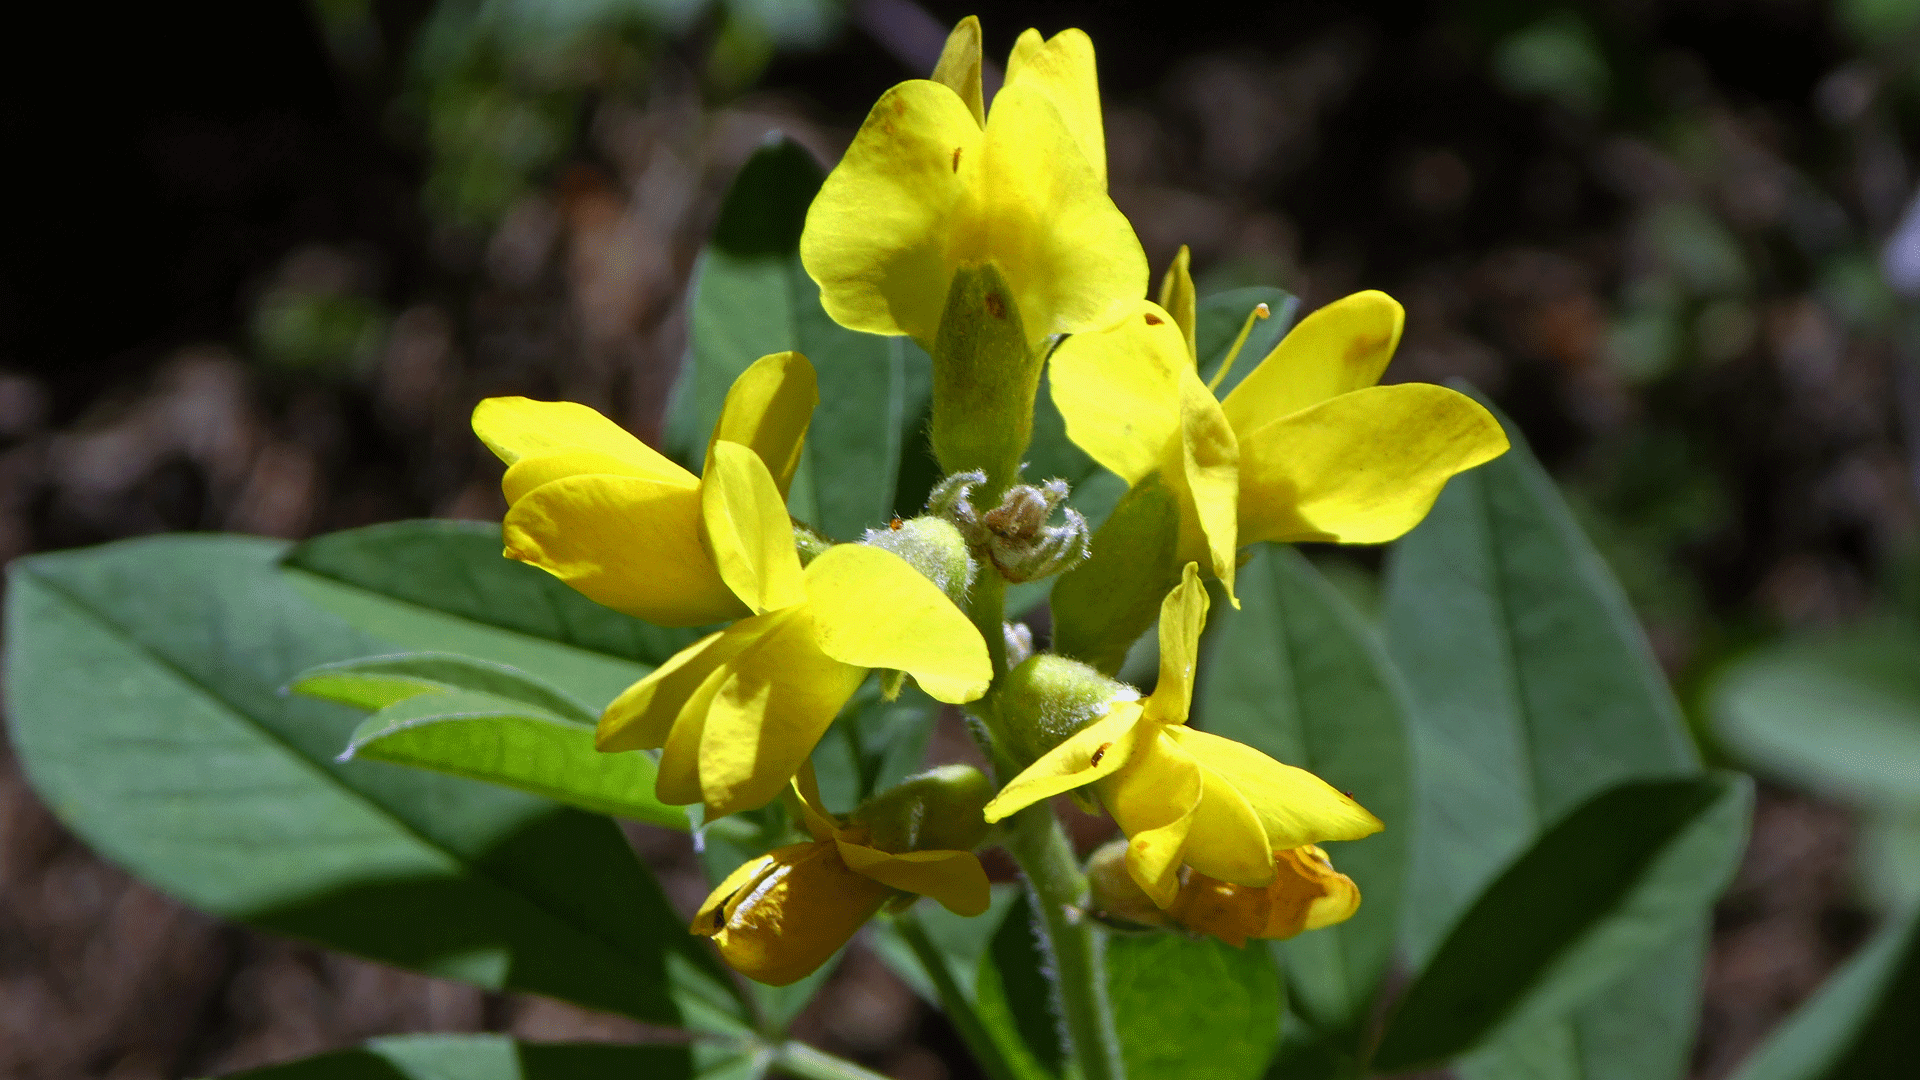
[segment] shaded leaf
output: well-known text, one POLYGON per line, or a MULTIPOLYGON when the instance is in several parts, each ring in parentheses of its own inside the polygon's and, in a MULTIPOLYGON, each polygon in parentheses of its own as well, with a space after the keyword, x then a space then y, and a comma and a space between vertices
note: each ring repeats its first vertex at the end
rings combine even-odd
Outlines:
POLYGON ((1908 1075, 1920 1056, 1920 1029, 1914 1022, 1920 1015, 1920 909, 1915 909, 1888 925, 1840 969, 1753 1054, 1734 1080, 1872 1080, 1908 1075))
POLYGON ((392 650, 391 643, 367 637, 301 600, 277 568, 286 545, 248 538, 187 536, 153 538, 15 561, 7 599, 7 699, 12 736, 25 772, 56 815, 109 859, 201 910, 442 977, 554 996, 658 1023, 727 1027, 737 1007, 725 982, 610 822, 507 789, 371 761, 335 762, 358 718, 353 710, 279 692, 292 676, 324 663, 392 650))
POLYGON ((653 1080, 678 1080, 695 1076, 693 1054, 685 1045, 527 1044, 500 1035, 432 1034, 371 1039, 365 1046, 229 1075, 234 1080, 528 1080, 630 1080, 636 1076, 653 1080))
POLYGON ((1698 778, 1628 782, 1600 794, 1551 829, 1484 892, 1455 927, 1398 1005, 1374 1061, 1382 1069, 1397 1070, 1445 1062, 1503 1027, 1514 1030, 1521 1045, 1534 1036, 1526 1030, 1532 1022, 1558 1020, 1631 971, 1637 960, 1694 926, 1730 880, 1744 847, 1752 799, 1750 781, 1731 773, 1698 778))

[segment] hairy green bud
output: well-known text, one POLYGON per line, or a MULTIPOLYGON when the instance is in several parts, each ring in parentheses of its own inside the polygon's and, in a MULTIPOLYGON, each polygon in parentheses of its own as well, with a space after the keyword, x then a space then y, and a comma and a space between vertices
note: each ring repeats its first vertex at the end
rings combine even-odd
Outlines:
POLYGON ((971 850, 984 840, 989 829, 981 811, 994 794, 991 783, 978 769, 961 763, 937 767, 903 780, 900 784, 867 800, 851 816, 854 824, 867 826, 871 847, 896 853, 926 850, 971 850))
POLYGON ((923 516, 903 521, 897 518, 886 528, 867 530, 860 542, 889 551, 901 558, 940 588, 957 605, 964 609, 978 566, 970 555, 969 545, 958 528, 949 521, 933 516, 923 516))
POLYGON ((1033 762, 1087 725, 1106 715, 1114 703, 1138 699, 1138 691, 1103 675, 1089 665, 1050 653, 1037 653, 1011 670, 994 694, 994 706, 1009 745, 1004 748, 1022 767, 1033 762))

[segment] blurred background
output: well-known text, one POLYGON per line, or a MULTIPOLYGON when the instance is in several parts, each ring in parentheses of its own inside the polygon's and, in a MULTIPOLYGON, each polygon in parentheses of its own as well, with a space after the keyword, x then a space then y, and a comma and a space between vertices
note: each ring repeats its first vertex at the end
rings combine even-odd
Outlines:
MULTIPOLYGON (((1407 333, 1389 380, 1470 379, 1510 411, 1554 472, 1632 597, 1709 757, 1764 778, 1747 863, 1719 910, 1695 1076, 1722 1078, 1892 910, 1920 895, 1920 554, 1920 175, 1920 5, 1907 0, 1442 0, 1394 3, 1279 2, 1229 20, 1200 5, 815 0, 265 0, 247 5, 41 6, 13 19, 0 116, 7 159, 0 283, 0 557, 168 530, 229 530, 290 537, 415 515, 498 519, 498 468, 466 424, 479 397, 507 392, 585 401, 654 441, 686 346, 687 281, 728 180, 769 131, 784 131, 830 164, 885 86, 929 71, 951 22, 977 12, 994 58, 1026 27, 1087 29, 1099 50, 1114 198, 1132 219, 1157 270, 1189 243, 1203 290, 1277 283, 1312 308, 1359 288, 1385 288, 1408 306, 1407 333)), ((40 807, 0 748, 0 1078, 175 1077, 264 1065, 396 1030, 508 1030, 536 1038, 630 1038, 634 1025, 544 1001, 481 993, 267 938, 188 912, 93 857, 40 807)), ((857 950, 799 1025, 800 1035, 901 1078, 971 1077, 952 1032, 876 961, 857 950)), ((689 907, 705 889, 670 836, 635 833, 689 907)), ((1377 552, 1315 553, 1362 606, 1371 603, 1377 552)))

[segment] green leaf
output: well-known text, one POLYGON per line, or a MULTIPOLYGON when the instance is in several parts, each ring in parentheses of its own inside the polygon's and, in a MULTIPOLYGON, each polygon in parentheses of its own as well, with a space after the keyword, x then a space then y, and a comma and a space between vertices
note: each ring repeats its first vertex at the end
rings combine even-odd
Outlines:
POLYGON ((1920 807, 1920 634, 1903 624, 1888 622, 1762 650, 1727 671, 1712 695, 1717 732, 1742 758, 1796 785, 1861 806, 1920 807))
POLYGON ((153 538, 17 560, 9 570, 6 684, 11 733, 23 767, 45 801, 67 825, 110 860, 201 910, 417 970, 495 988, 541 993, 657 1023, 738 1026, 730 988, 610 822, 507 789, 370 761, 335 762, 358 718, 353 710, 280 692, 291 678, 318 665, 393 649, 303 602, 277 568, 284 544, 248 538, 186 536, 153 538))
MULTIPOLYGON (((1675 704, 1622 591, 1513 425, 1502 420, 1514 448, 1500 458, 1452 479, 1426 520, 1395 546, 1388 561, 1384 619, 1388 650, 1409 691, 1409 730, 1416 771, 1416 836, 1407 894, 1422 899, 1404 910, 1401 939, 1418 971, 1474 898, 1552 823, 1597 792, 1628 779, 1697 775, 1699 763, 1675 704)), ((1612 1011, 1636 1007, 1618 987, 1576 1012, 1568 1042, 1590 1047, 1612 1011)), ((1688 1038, 1676 1056, 1668 1043, 1647 1039, 1636 1076, 1677 1076, 1684 1069, 1688 1038)), ((1668 984, 1697 988, 1699 973, 1671 967, 1699 950, 1690 946, 1646 959, 1648 970, 1665 969, 1668 984)), ((1494 1057, 1479 1057, 1464 1074, 1477 1079, 1500 1074, 1494 1057)), ((1602 1076, 1571 1058, 1561 1064, 1567 1076, 1602 1076)), ((1680 1009, 1689 1026, 1698 1008, 1680 1009)))
POLYGON ((1196 309, 1196 348, 1202 380, 1212 379, 1250 313, 1259 303, 1267 303, 1270 313, 1269 319, 1255 321, 1233 366, 1214 392, 1223 399, 1253 370, 1280 341, 1291 327, 1298 307, 1298 299, 1278 288, 1248 287, 1214 294, 1201 300, 1196 309))
POLYGON ((1327 845, 1335 866, 1358 884, 1364 902, 1352 920, 1275 945, 1288 976, 1290 1008, 1320 1032, 1337 1033, 1354 1050, 1390 959, 1400 911, 1412 833, 1410 775, 1403 702, 1391 667, 1357 611, 1294 549, 1264 544, 1236 575, 1240 611, 1223 604, 1214 609, 1207 664, 1202 667, 1199 716, 1206 729, 1244 743, 1286 763, 1305 768, 1352 795, 1388 824, 1387 830, 1357 842, 1327 845))
POLYGON ((478 523, 427 520, 390 523, 326 535, 294 546, 285 558, 286 575, 307 599, 364 632, 402 649, 447 652, 477 657, 519 669, 560 688, 595 710, 603 707, 627 687, 700 636, 698 630, 662 629, 591 602, 545 571, 502 557, 499 526, 478 523))
POLYGON ((1838 971, 1753 1054, 1734 1080, 1872 1080, 1909 1075, 1920 1056, 1920 1029, 1914 1022, 1920 1015, 1920 909, 1915 909, 1888 925, 1838 971))
POLYGON ((699 462, 732 382, 760 356, 794 349, 806 355, 818 373, 820 400, 807 435, 805 452, 788 500, 792 513, 833 537, 849 541, 886 522, 893 512, 904 442, 924 407, 930 360, 911 340, 866 334, 839 327, 820 307, 818 289, 799 262, 798 243, 806 211, 825 174, 801 145, 776 135, 748 160, 725 197, 711 244, 700 257, 691 310, 692 359, 678 389, 669 425, 668 444, 683 461, 699 462))
POLYGON ((438 654, 411 654, 322 666, 295 679, 290 689, 302 695, 374 711, 353 733, 340 758, 356 757, 427 769, 514 788, 587 810, 684 830, 690 826, 684 808, 662 804, 653 795, 657 769, 651 756, 636 752, 602 754, 594 748, 595 719, 556 693, 510 669, 438 654), (453 682, 426 681, 425 673, 441 675, 453 682), (495 694, 472 684, 509 691, 495 694))
POLYGON ((486 1034, 432 1034, 377 1038, 359 1048, 325 1054, 290 1063, 229 1074, 230 1080, 631 1080, 637 1076, 652 1080, 690 1080, 695 1076, 693 1054, 687 1045, 541 1044, 520 1043, 506 1036, 486 1034))
POLYGON ((1561 1019, 1630 972, 1634 962, 1696 924, 1731 879, 1744 846, 1752 800, 1750 780, 1732 773, 1699 778, 1627 782, 1602 793, 1560 822, 1486 890, 1466 913, 1398 1004, 1374 1062, 1389 1071, 1441 1063, 1473 1047, 1503 1026, 1526 1040, 1530 1024, 1561 1019))
POLYGON ((1279 976, 1266 951, 1258 948, 1236 949, 1214 939, 1192 940, 1170 933, 1110 937, 1105 954, 1115 1026, 1128 1076, 1160 1080, 1247 1080, 1264 1075, 1279 1045, 1284 999, 1279 976))

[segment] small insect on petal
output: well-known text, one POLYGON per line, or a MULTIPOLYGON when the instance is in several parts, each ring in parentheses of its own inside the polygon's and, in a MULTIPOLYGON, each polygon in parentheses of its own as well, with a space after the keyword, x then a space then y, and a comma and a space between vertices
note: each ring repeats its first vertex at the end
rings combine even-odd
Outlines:
POLYGON ((1112 744, 1110 743, 1102 743, 1092 754, 1090 760, 1090 766, 1097 767, 1112 744))
POLYGON ((1148 325, 1161 325, 1164 321, 1157 316, 1149 312, 1144 314, 1143 318, 1148 325))

